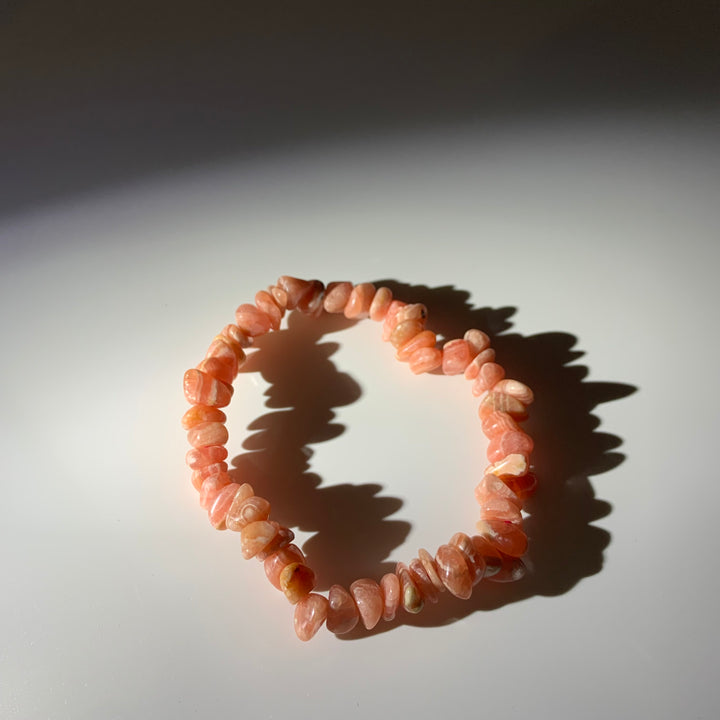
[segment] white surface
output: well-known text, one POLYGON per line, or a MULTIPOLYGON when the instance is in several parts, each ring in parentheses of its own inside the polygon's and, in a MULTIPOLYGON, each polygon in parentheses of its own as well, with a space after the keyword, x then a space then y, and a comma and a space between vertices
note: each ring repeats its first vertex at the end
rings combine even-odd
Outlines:
MULTIPOLYGON (((9 718, 302 717, 401 717, 473 716, 515 718, 714 717, 720 699, 715 676, 719 489, 713 452, 718 430, 717 286, 720 173, 717 137, 692 117, 625 115, 497 126, 486 125, 313 146, 247 163, 217 165, 41 207, 1 220, 0 296, 5 341, 0 388, 3 421, 4 497, 0 509, 0 545, 5 589, 0 600, 0 716, 9 718), (323 631, 308 645, 293 633, 291 609, 254 562, 241 560, 238 535, 211 530, 184 468, 181 378, 237 307, 283 274, 360 282, 388 278, 413 286, 403 299, 428 298, 431 328, 441 305, 459 325, 480 317, 509 320, 498 342, 499 362, 524 371, 539 393, 533 416, 541 488, 530 524, 534 575, 516 586, 480 587, 466 604, 447 598, 416 618, 343 640, 323 631)), ((230 457, 265 448, 238 461, 250 476, 264 471, 270 499, 318 562, 321 587, 373 574, 474 526, 473 488, 485 464, 475 401, 462 378, 412 377, 369 322, 344 330, 301 323, 281 338, 289 352, 268 343, 266 372, 240 376, 230 411, 230 457), (254 421, 271 430, 265 437, 246 429, 254 421)))

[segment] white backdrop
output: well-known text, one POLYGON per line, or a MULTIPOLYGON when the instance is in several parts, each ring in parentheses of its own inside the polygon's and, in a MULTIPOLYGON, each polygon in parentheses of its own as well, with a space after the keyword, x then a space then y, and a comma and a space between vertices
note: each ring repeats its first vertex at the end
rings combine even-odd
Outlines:
MULTIPOLYGON (((0 215, 0 302, 4 340, 0 379, 4 470, 0 544, 4 588, 0 598, 0 716, 21 720, 245 716, 257 718, 500 716, 505 718, 714 717, 720 700, 716 678, 719 532, 713 506, 720 500, 713 446, 718 432, 717 336, 720 169, 716 114, 686 112, 679 106, 659 114, 641 109, 486 120, 315 140, 246 157, 220 159, 70 194, 0 215), (212 531, 190 484, 184 458, 182 374, 199 360, 214 334, 280 274, 329 280, 390 282, 402 299, 427 303, 430 327, 452 337, 475 325, 493 332, 500 362, 537 391, 531 418, 540 486, 528 520, 532 573, 514 586, 480 586, 466 603, 446 597, 422 614, 338 638, 323 630, 308 644, 296 640, 289 603, 266 582, 259 563, 241 560, 238 534, 212 531)), ((274 517, 292 526, 318 574, 319 588, 381 573, 425 547, 433 550, 458 530, 472 531, 477 510, 472 491, 486 465, 475 400, 463 378, 410 375, 371 323, 317 322, 291 315, 288 329, 263 341, 255 370, 240 375, 229 411, 230 453, 238 477, 248 479, 272 501, 274 517)))

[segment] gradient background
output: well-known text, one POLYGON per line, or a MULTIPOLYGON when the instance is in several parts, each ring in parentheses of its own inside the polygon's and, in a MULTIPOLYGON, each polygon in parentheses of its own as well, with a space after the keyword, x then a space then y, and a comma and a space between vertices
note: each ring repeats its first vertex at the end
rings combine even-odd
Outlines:
MULTIPOLYGON (((720 19, 717 3, 626 2, 308 3, 257 7, 232 2, 17 2, 0 4, 0 304, 5 341, 0 370, 4 494, 0 509, 0 716, 21 720, 230 716, 277 718, 496 716, 508 718, 715 718, 720 701, 717 679, 717 461, 712 447, 720 429, 717 330, 720 205, 720 19), (212 532, 197 505, 184 463, 181 378, 240 304, 282 275, 387 282, 405 299, 428 304, 431 327, 450 338, 475 325, 492 332, 500 363, 537 391, 530 426, 542 485, 528 517, 533 573, 514 586, 481 586, 467 603, 445 597, 420 615, 340 638, 323 631, 308 645, 294 638, 291 610, 253 562, 242 562, 237 535, 212 532)), ((378 326, 290 316, 288 329, 262 340, 257 362, 238 378, 229 420, 234 471, 272 500, 275 518, 292 526, 318 574, 319 588, 381 573, 475 524, 473 490, 485 461, 474 400, 462 378, 413 377, 378 339, 378 326)))

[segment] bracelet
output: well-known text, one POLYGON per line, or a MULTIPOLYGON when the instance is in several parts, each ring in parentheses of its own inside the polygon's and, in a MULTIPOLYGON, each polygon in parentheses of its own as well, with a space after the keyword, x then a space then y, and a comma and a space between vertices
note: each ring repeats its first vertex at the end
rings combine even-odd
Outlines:
POLYGON ((527 417, 526 407, 533 401, 533 392, 521 382, 506 378, 504 369, 497 362, 487 334, 477 329, 468 330, 462 339, 451 339, 438 348, 436 334, 426 328, 427 308, 394 299, 390 289, 366 283, 333 282, 327 285, 282 275, 275 286, 257 292, 254 304, 241 304, 235 312, 235 324, 227 325, 213 340, 202 362, 184 374, 184 395, 192 406, 181 419, 191 447, 186 456, 193 485, 214 529, 239 531, 242 556, 262 560, 267 578, 294 606, 294 629, 303 642, 313 637, 324 623, 334 634, 344 634, 361 624, 370 631, 381 619, 391 621, 399 608, 413 614, 420 612, 426 602, 436 603, 443 591, 466 600, 480 581, 507 582, 523 578, 527 537, 523 529, 522 507, 537 485, 528 460, 534 443, 518 424, 527 417), (342 313, 349 319, 369 318, 382 323, 382 338, 394 345, 397 359, 407 363, 414 374, 438 370, 447 375, 463 374, 476 397, 482 396, 478 411, 484 433, 489 440, 487 455, 489 464, 474 492, 481 511, 476 534, 457 533, 433 555, 423 548, 409 564, 398 562, 394 573, 385 574, 379 582, 363 577, 349 586, 331 585, 327 597, 313 592, 315 577, 291 530, 270 519, 270 501, 255 494, 250 484, 233 482, 228 472, 226 415, 220 408, 230 405, 234 381, 254 338, 279 328, 285 312, 294 310, 316 317, 323 313, 342 313))

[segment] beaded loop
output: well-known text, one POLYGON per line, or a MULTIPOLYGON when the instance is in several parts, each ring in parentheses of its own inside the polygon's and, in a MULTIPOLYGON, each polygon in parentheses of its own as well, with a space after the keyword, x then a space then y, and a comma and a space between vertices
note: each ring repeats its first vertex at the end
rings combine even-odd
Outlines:
POLYGON ((519 426, 534 398, 531 389, 518 380, 506 378, 504 369, 496 361, 489 337, 479 329, 469 329, 461 339, 448 340, 439 349, 435 333, 426 329, 427 307, 393 299, 390 289, 366 283, 333 282, 326 287, 320 281, 281 276, 276 284, 255 294, 255 304, 241 304, 235 312, 235 324, 227 325, 213 340, 200 364, 186 371, 183 382, 185 397, 192 405, 181 421, 192 447, 185 457, 202 504, 214 528, 239 532, 242 556, 262 560, 267 578, 294 606, 294 628, 301 641, 310 640, 324 623, 334 634, 348 633, 360 623, 370 631, 380 620, 391 621, 399 608, 413 614, 421 611, 426 602, 436 603, 444 591, 466 600, 480 581, 508 582, 523 578, 526 569, 521 559, 527 549, 527 537, 523 529, 522 506, 535 489, 536 480, 529 467, 533 441, 519 426), (295 310, 316 317, 323 313, 342 313, 350 319, 369 318, 382 324, 382 337, 394 346, 397 359, 406 363, 414 374, 439 370, 446 375, 463 375, 471 384, 472 395, 482 397, 478 413, 489 444, 487 454, 489 464, 474 492, 481 512, 475 536, 457 533, 434 554, 420 548, 417 557, 378 580, 360 578, 347 588, 333 584, 326 597, 313 592, 315 577, 301 550, 293 544, 294 532, 270 519, 270 501, 256 495, 250 484, 233 483, 228 473, 226 415, 219 409, 231 403, 234 380, 254 338, 279 328, 286 311, 295 310))

